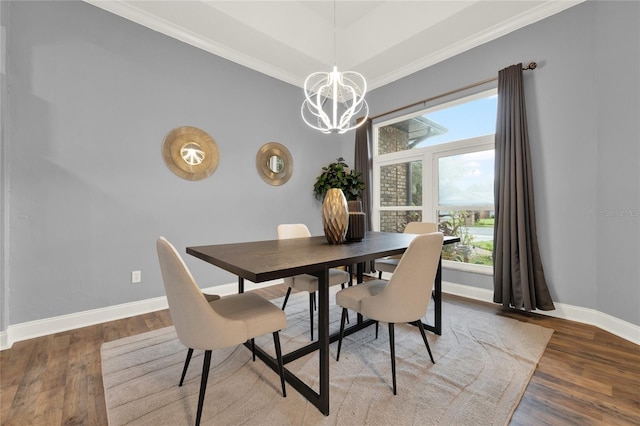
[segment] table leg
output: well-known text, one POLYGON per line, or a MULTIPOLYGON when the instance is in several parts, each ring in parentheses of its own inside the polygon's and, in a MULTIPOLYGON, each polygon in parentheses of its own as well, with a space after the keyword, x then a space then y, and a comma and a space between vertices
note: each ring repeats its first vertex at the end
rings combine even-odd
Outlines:
POLYGON ((329 333, 329 269, 325 268, 318 276, 319 291, 318 316, 319 364, 319 404, 318 408, 324 415, 329 416, 329 346, 330 342, 329 333))
MULTIPOLYGON (((319 351, 319 393, 314 390, 287 369, 284 369, 285 378, 288 383, 299 392, 326 416, 329 416, 329 393, 330 389, 329 362, 329 347, 330 343, 339 339, 339 332, 329 336, 329 271, 326 269, 313 275, 318 278, 319 285, 318 310, 318 340, 287 354, 283 354, 283 363, 286 364, 315 351, 319 351)), ((257 356, 276 372, 278 372, 278 366, 275 359, 256 345, 255 350, 257 356)), ((372 320, 363 321, 359 319, 358 323, 345 330, 345 336, 376 323, 372 320)), ((248 341, 245 346, 250 347, 248 341)))
MULTIPOLYGON (((357 273, 357 281, 356 279, 357 284, 361 284, 363 282, 364 278, 364 273, 365 263, 363 262, 359 262, 356 267, 357 273)), ((363 317, 362 315, 359 311, 357 314, 357 323, 362 325, 363 321, 363 317)))
POLYGON ((433 297, 434 301, 434 326, 422 322, 425 329, 433 332, 438 335, 442 335, 442 258, 440 257, 436 274, 434 285, 433 297))
POLYGON ((238 293, 244 293, 244 278, 240 277, 238 277, 238 293))

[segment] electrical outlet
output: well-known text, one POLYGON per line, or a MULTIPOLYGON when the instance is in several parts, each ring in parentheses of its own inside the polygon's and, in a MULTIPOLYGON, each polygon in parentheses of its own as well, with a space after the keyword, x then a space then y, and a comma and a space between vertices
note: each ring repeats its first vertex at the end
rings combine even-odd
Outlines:
POLYGON ((132 271, 131 278, 131 282, 134 283, 140 283, 141 281, 141 271, 132 271))

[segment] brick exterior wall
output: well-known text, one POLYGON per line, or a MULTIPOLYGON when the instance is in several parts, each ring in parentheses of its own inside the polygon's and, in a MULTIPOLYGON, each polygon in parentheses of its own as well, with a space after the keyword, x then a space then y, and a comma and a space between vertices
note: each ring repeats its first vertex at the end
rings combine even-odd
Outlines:
MULTIPOLYGON (((407 186, 409 169, 407 163, 381 167, 380 184, 380 194, 381 206, 403 206, 408 204, 408 190, 407 186)), ((386 126, 378 129, 378 154, 384 154, 406 150, 408 146, 408 134, 404 131, 391 126, 386 126)), ((380 219, 380 230, 388 232, 403 232, 406 223, 410 221, 421 220, 420 212, 381 212, 380 219)))

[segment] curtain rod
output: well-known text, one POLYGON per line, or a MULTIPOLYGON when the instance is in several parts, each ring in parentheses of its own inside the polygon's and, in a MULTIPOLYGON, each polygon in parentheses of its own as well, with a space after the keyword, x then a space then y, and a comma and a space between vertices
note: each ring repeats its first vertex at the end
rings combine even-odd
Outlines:
MULTIPOLYGON (((401 107, 368 118, 372 120, 397 112, 422 104, 447 96, 479 86, 483 85, 490 82, 495 81, 499 78, 497 77, 492 77, 448 92, 441 94, 401 107)), ((525 67, 523 67, 523 70, 533 70, 537 68, 537 62, 531 62, 525 67)))

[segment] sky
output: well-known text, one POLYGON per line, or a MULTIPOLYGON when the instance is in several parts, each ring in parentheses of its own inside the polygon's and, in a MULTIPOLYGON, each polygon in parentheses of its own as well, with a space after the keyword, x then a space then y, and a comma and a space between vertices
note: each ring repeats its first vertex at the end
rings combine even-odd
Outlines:
POLYGON ((426 114, 424 116, 449 129, 445 134, 432 137, 428 139, 417 147, 430 146, 443 143, 491 134, 495 133, 497 105, 497 95, 479 99, 466 103, 426 114))

